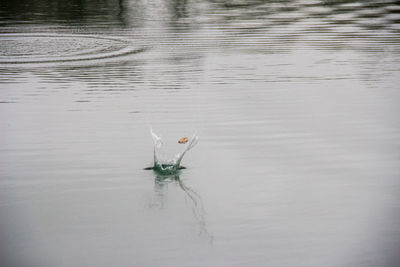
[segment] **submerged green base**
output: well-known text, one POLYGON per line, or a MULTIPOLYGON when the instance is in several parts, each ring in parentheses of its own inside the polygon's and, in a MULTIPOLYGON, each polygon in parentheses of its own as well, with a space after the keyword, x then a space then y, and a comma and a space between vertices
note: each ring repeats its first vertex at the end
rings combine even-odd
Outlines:
POLYGON ((186 169, 186 167, 182 166, 166 165, 162 164, 164 165, 156 165, 152 167, 147 167, 143 169, 146 170, 152 170, 160 174, 173 174, 177 173, 182 169, 186 169))

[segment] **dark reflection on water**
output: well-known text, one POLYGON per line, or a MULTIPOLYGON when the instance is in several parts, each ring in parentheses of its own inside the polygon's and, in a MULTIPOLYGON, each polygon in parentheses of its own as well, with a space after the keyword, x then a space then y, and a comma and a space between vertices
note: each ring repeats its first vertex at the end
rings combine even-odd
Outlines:
MULTIPOLYGON (((365 29, 370 30, 385 29, 398 32, 399 28, 396 24, 400 22, 399 13, 399 6, 396 0, 380 1, 310 1, 239 1, 220 1, 216 0, 191 2, 184 0, 158 1, 156 5, 146 4, 141 1, 108 0, 60 1, 37 0, 33 1, 6 1, 0 3, 0 11, 3 26, 11 25, 16 22, 27 23, 53 23, 79 24, 88 26, 104 24, 108 27, 145 27, 144 21, 170 20, 174 23, 189 23, 195 26, 197 22, 186 19, 197 16, 207 18, 202 24, 208 25, 213 24, 224 27, 246 30, 249 35, 263 29, 271 32, 275 27, 280 28, 298 24, 297 30, 303 31, 301 23, 305 22, 309 31, 315 31, 344 30, 336 26, 355 26, 347 34, 357 34, 357 28, 361 30, 365 29), (246 24, 229 25, 229 24, 245 20, 246 24), (130 23, 136 21, 138 25, 130 23), (201 11, 200 7, 207 8, 201 11)), ((297 36, 299 32, 292 32, 297 36)))
POLYGON ((127 26, 124 16, 124 0, 78 0, 67 1, 59 0, 55 1, 45 0, 36 0, 32 1, 28 0, 16 1, 9 1, 7 0, 0 3, 0 13, 2 17, 1 25, 5 26, 15 23, 15 21, 22 23, 38 23, 42 24, 51 23, 60 23, 70 25, 100 23, 116 26, 127 26))
POLYGON ((187 8, 188 4, 188 0, 173 0, 171 1, 170 2, 170 7, 173 18, 177 19, 177 20, 188 17, 188 12, 187 8))
MULTIPOLYGON (((398 44, 399 24, 399 6, 396 1, 316 1, 312 2, 302 1, 210 1, 190 2, 182 0, 170 1, 158 1, 156 5, 146 4, 140 1, 128 1, 113 1, 16 1, 4 1, 0 4, 1 20, 4 32, 25 32, 72 31, 79 34, 93 32, 121 36, 139 51, 145 47, 162 48, 161 56, 168 55, 177 58, 202 57, 204 53, 222 50, 243 50, 253 53, 287 53, 293 49, 313 47, 331 50, 354 49, 369 51, 384 52, 387 44, 398 44), (33 27, 18 28, 18 23, 32 23, 33 27), (49 25, 48 29, 39 25, 49 25)), ((29 38, 5 41, 0 52, 0 56, 9 56, 14 54, 31 55, 27 62, 44 62, 46 55, 49 62, 55 57, 71 61, 79 49, 92 53, 88 59, 101 59, 107 46, 113 49, 105 57, 118 57, 120 61, 131 59, 130 52, 125 52, 126 47, 100 40, 93 44, 77 34, 75 42, 63 41, 55 36, 53 41, 43 39, 35 41, 39 43, 36 51, 31 51, 33 45, 29 38), (65 53, 57 54, 53 47, 65 53), (48 44, 48 48, 41 47, 41 43, 48 44), (44 56, 36 61, 35 55, 44 56)), ((25 62, 22 58, 15 58, 20 62, 25 62)), ((0 62, 9 62, 9 58, 5 61, 0 58, 0 62)))

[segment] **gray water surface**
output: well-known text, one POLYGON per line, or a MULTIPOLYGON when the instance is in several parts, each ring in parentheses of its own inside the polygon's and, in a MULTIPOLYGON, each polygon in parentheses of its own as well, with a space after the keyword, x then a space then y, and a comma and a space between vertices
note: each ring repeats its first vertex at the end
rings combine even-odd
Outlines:
POLYGON ((156 0, 152 1, 114 0, 94 1, 2 0, 0 7, 0 266, 365 266, 398 266, 400 245, 400 6, 396 1, 288 1, 156 0), (187 167, 175 175, 163 176, 144 169, 153 165, 153 146, 150 127, 163 137, 171 155, 180 149, 177 139, 196 133, 200 138, 198 145, 185 155, 181 165, 187 167))

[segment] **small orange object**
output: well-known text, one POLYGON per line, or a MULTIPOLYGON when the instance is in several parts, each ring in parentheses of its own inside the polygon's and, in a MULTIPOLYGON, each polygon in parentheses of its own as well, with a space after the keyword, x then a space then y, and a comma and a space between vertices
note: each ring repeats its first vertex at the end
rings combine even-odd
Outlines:
POLYGON ((182 137, 182 138, 178 140, 179 145, 180 144, 183 144, 187 143, 189 139, 187 138, 189 137, 182 137))

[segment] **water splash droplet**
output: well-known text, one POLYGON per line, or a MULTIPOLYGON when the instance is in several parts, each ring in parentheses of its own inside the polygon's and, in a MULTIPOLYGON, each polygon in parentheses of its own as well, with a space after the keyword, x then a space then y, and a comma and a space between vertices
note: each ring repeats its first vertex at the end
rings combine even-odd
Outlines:
POLYGON ((193 148, 198 142, 199 137, 194 134, 189 140, 186 144, 183 151, 175 155, 172 159, 166 157, 163 148, 163 142, 161 138, 150 129, 154 144, 154 170, 164 174, 169 174, 176 173, 180 168, 180 164, 186 152, 193 148))

